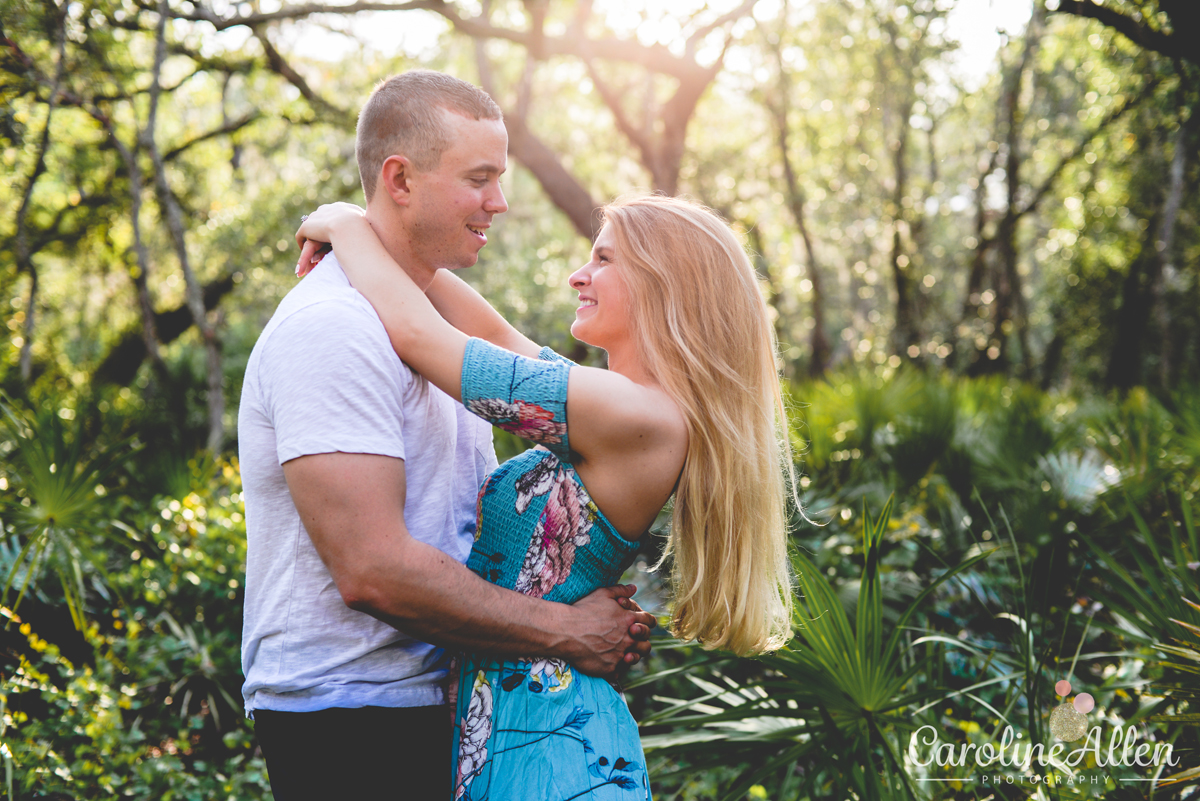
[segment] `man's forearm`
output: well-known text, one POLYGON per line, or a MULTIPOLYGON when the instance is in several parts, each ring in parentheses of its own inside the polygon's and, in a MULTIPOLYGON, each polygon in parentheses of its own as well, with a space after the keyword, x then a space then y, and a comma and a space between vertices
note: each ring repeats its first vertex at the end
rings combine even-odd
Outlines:
POLYGON ((487 652, 502 656, 546 656, 564 658, 587 672, 606 673, 620 663, 633 641, 628 629, 640 621, 636 614, 623 608, 614 597, 609 611, 598 601, 582 612, 569 605, 538 600, 489 583, 443 552, 410 537, 403 547, 384 559, 365 560, 357 566, 354 577, 346 576, 342 580, 350 585, 343 594, 349 606, 371 615, 416 638, 446 647, 487 652))
POLYGON ((599 590, 571 606, 538 600, 492 585, 437 548, 411 537, 404 523, 405 471, 403 459, 377 455, 334 452, 300 457, 283 464, 289 489, 308 533, 347 606, 372 615, 409 635, 443 646, 519 656, 533 655, 565 658, 587 673, 608 674, 624 661, 635 661, 648 650, 644 641, 654 618, 624 606, 630 591, 616 588, 599 590))

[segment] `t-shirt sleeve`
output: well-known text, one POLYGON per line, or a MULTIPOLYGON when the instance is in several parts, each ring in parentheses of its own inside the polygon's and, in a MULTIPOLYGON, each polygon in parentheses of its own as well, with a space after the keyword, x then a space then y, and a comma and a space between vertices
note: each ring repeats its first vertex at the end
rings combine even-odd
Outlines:
POLYGON ((260 380, 263 401, 275 429, 277 453, 280 464, 305 455, 336 452, 365 453, 404 458, 403 425, 403 398, 412 379, 411 371, 397 358, 377 317, 363 309, 337 301, 325 301, 298 310, 271 332, 262 354, 260 380))
POLYGON ((568 379, 571 363, 566 360, 548 361, 528 358, 503 349, 477 338, 468 341, 464 357, 461 385, 462 401, 467 410, 505 430, 546 447, 562 460, 567 461, 569 456, 566 406, 568 379))

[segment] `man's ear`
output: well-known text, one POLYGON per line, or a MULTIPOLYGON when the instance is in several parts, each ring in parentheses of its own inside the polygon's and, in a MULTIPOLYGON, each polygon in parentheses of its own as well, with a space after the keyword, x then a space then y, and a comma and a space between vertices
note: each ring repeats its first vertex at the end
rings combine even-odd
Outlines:
POLYGON ((411 182, 415 172, 410 161, 405 156, 393 155, 386 158, 381 167, 380 178, 380 189, 385 190, 396 204, 402 206, 406 206, 410 203, 412 189, 411 182))

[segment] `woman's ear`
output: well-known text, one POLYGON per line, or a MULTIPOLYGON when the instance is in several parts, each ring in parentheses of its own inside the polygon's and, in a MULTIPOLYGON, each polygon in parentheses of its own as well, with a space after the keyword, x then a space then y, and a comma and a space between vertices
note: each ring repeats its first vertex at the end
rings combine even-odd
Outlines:
POLYGON ((397 205, 408 206, 411 196, 411 182, 414 172, 411 163, 406 157, 398 155, 391 155, 383 162, 379 178, 380 188, 387 192, 392 199, 397 205))

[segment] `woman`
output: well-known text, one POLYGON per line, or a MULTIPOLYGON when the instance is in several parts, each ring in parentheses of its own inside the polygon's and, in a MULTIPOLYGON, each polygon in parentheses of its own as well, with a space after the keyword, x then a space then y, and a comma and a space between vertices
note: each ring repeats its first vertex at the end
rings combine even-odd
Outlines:
MULTIPOLYGON (((421 375, 480 416, 539 445, 504 464, 488 477, 480 491, 477 540, 467 566, 493 583, 548 600, 570 603, 598 587, 616 583, 664 504, 674 495, 670 539, 673 634, 743 655, 778 649, 790 635, 790 588, 785 531, 786 471, 790 468, 772 330, 751 264, 730 228, 710 210, 680 199, 642 194, 607 205, 590 261, 568 278, 581 300, 571 330, 576 339, 608 351, 609 370, 581 367, 539 347, 507 324, 478 294, 444 270, 423 294, 386 252, 356 206, 324 206, 304 222, 297 239, 330 242, 346 274, 377 310, 398 355, 421 375)), ((467 653, 462 660, 456 722, 455 798, 649 798, 649 787, 635 723, 617 692, 605 681, 579 673, 560 660, 497 658, 467 653)))

